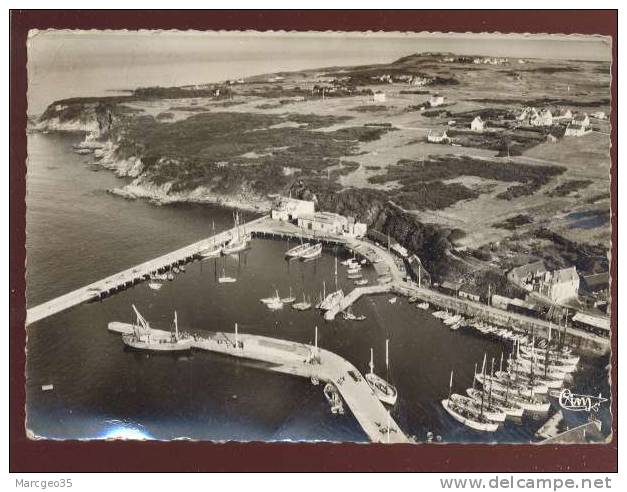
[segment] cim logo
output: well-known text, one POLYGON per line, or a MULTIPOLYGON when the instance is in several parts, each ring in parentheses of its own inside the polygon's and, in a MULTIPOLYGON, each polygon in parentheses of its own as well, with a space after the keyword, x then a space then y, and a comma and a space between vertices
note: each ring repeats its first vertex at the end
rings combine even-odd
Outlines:
POLYGON ((560 394, 559 399, 560 406, 564 409, 574 411, 598 411, 602 403, 603 403, 609 400, 602 397, 600 393, 598 397, 593 396, 576 394, 572 393, 570 389, 563 389, 560 394))

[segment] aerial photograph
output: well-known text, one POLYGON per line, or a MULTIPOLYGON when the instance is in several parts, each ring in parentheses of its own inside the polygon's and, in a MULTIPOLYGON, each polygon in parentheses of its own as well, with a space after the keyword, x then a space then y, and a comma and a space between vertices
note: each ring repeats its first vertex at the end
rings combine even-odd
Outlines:
POLYGON ((358 442, 363 443, 492 443, 531 444, 607 443, 612 439, 611 382, 610 274, 612 229, 610 220, 611 38, 602 36, 442 33, 31 30, 27 42, 28 108, 26 183, 26 433, 29 439, 70 440, 134 439, 145 440, 358 442))

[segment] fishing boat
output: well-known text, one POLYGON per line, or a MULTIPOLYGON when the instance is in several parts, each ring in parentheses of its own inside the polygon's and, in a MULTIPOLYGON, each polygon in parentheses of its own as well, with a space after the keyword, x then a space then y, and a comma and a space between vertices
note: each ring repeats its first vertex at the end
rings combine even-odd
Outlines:
POLYGON ((411 304, 416 303, 420 298, 417 296, 411 296, 410 298, 409 296, 408 303, 411 304))
MULTIPOLYGON (((396 403, 398 394, 396 388, 379 376, 374 373, 373 349, 371 348, 370 354, 371 356, 369 366, 371 371, 365 375, 365 379, 368 383, 377 398, 382 402, 392 406, 396 403)), ((389 366, 389 361, 388 340, 386 340, 386 366, 389 366)))
MULTIPOLYGON (((541 350, 532 350, 532 348, 523 344, 521 340, 519 343, 520 350, 519 348, 521 358, 531 359, 533 356, 533 352, 539 352, 538 357, 538 362, 543 364, 545 359, 546 359, 546 355, 543 355, 541 350)), ((551 353, 554 358, 567 364, 571 364, 576 366, 580 360, 579 356, 570 354, 566 355, 559 351, 559 349, 551 353)))
POLYGON ((347 273, 348 275, 358 273, 361 271, 361 267, 358 265, 355 267, 348 268, 347 273))
POLYGON ((369 281, 366 279, 361 278, 354 281, 354 285, 359 286, 367 285, 369 281))
POLYGON ((427 310, 428 310, 430 306, 428 302, 424 302, 420 303, 417 303, 416 306, 418 309, 427 310))
POLYGON ((494 432, 498 429, 499 424, 488 419, 483 413, 481 407, 478 412, 474 407, 467 406, 458 399, 454 402, 452 392, 453 370, 451 373, 449 387, 449 397, 441 401, 442 406, 453 419, 474 430, 486 432, 494 432))
POLYGON ((322 252, 322 243, 318 243, 314 245, 313 245, 300 255, 301 260, 309 260, 314 259, 320 256, 322 252))
POLYGON ((154 290, 160 290, 162 286, 162 284, 158 282, 149 282, 148 284, 149 288, 153 289, 154 290))
POLYGON ((496 401, 503 401, 505 400, 510 402, 526 411, 534 413, 545 413, 549 411, 550 407, 550 402, 543 401, 533 396, 526 396, 516 392, 516 390, 507 388, 501 389, 495 387, 492 391, 493 397, 496 401))
POLYGON ((356 260, 354 258, 351 258, 341 261, 341 264, 345 266, 350 266, 356 264, 356 260))
POLYGON ((281 298, 281 301, 285 304, 289 304, 293 303, 296 299, 296 298, 292 296, 292 290, 290 286, 289 291, 289 296, 284 298, 281 298))
POLYGON ((296 246, 286 251, 285 255, 288 257, 292 258, 296 258, 300 257, 302 253, 306 251, 311 247, 311 243, 303 243, 301 244, 296 246))
POLYGON ((150 280, 157 281, 161 281, 168 280, 168 278, 167 274, 160 274, 154 273, 150 275, 150 280))
POLYGON ((546 373, 551 375, 555 379, 560 378, 577 370, 577 364, 569 364, 559 360, 550 360, 546 363, 546 359, 542 360, 535 359, 534 361, 527 358, 521 357, 518 362, 522 368, 529 370, 533 364, 535 370, 542 374, 546 373))
POLYGON ((353 273, 355 274, 351 274, 347 275, 347 278, 353 280, 357 280, 362 278, 362 274, 360 273, 353 273))
POLYGON ((222 284, 223 283, 233 283, 237 281, 237 279, 233 277, 227 276, 223 267, 222 274, 218 279, 218 282, 222 284))
POLYGON ((186 270, 184 265, 179 265, 179 267, 178 267, 180 272, 185 272, 186 270))
POLYGON ((170 272, 166 274, 166 277, 168 281, 173 281, 174 279, 174 275, 170 272))
POLYGON ((486 417, 468 410, 464 407, 460 406, 459 404, 448 399, 444 399, 441 403, 445 410, 457 421, 470 428, 479 431, 490 432, 494 432, 498 429, 499 424, 488 419, 486 417))
POLYGON ((475 379, 480 383, 484 385, 492 384, 492 388, 502 392, 507 390, 508 386, 515 393, 526 396, 532 396, 541 394, 545 394, 548 392, 548 388, 544 385, 538 384, 527 384, 521 380, 517 381, 511 377, 505 378, 499 377, 498 373, 493 377, 487 376, 483 374, 479 373, 475 375, 475 379))
POLYGON ((278 290, 275 290, 275 294, 273 296, 265 298, 261 298, 260 301, 260 302, 264 304, 268 304, 274 302, 282 300, 278 294, 278 290))
POLYGON ((266 304, 267 308, 271 310, 278 310, 282 309, 284 305, 282 301, 279 299, 266 304))
POLYGON ((133 305, 137 321, 133 325, 133 332, 122 336, 124 344, 134 349, 160 352, 179 351, 190 351, 193 340, 192 336, 180 334, 178 328, 177 315, 175 310, 173 331, 166 335, 155 335, 147 322, 139 312, 135 306, 133 305))
POLYGON ((393 297, 389 299, 389 303, 391 304, 395 304, 397 301, 397 297, 393 297))
POLYGON ((177 266, 173 266, 175 267, 172 267, 172 273, 177 274, 180 272, 179 268, 177 266))
POLYGON ((311 303, 306 300, 304 293, 303 294, 303 301, 301 302, 296 303, 292 304, 292 308, 299 311, 304 311, 308 310, 312 307, 311 303))
MULTIPOLYGON (((508 399, 500 394, 493 392, 491 396, 492 401, 491 404, 496 408, 505 413, 507 416, 519 418, 523 416, 524 412, 524 408, 515 404, 513 401, 508 401, 508 399)), ((482 397, 482 391, 475 388, 468 388, 466 391, 468 396, 477 402, 480 402, 482 397)), ((485 395, 483 395, 484 399, 485 395)))
POLYGON ((472 397, 459 394, 452 394, 449 399, 453 402, 470 410, 474 410, 476 412, 483 412, 483 414, 489 421, 500 423, 504 422, 506 418, 506 414, 501 410, 493 405, 489 404, 484 394, 484 401, 482 404, 481 399, 478 402, 472 397))

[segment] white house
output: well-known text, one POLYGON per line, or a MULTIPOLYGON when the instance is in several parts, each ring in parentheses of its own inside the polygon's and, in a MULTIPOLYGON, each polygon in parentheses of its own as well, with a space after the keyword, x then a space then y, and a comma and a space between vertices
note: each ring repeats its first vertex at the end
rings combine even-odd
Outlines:
POLYGON ((580 136, 584 135, 590 131, 589 124, 590 126, 590 120, 587 114, 579 114, 572 120, 568 126, 565 131, 565 136, 580 136))
POLYGON ((575 266, 553 271, 545 272, 544 276, 539 285, 539 293, 549 298, 553 301, 559 303, 570 299, 577 298, 580 281, 575 266))
POLYGON ((429 103, 431 107, 435 107, 443 105, 445 102, 445 98, 444 96, 432 95, 430 98, 429 103))
POLYGON ((480 116, 476 116, 471 123, 470 127, 472 131, 479 132, 483 132, 485 128, 485 123, 481 118, 480 116))
POLYGON ((317 212, 312 214, 303 214, 298 217, 298 226, 309 231, 325 234, 331 234, 338 235, 343 233, 348 227, 348 219, 341 215, 329 212, 317 212))
POLYGON ((308 201, 285 197, 279 197, 276 202, 271 211, 271 218, 275 220, 284 221, 289 221, 298 219, 299 216, 304 215, 314 214, 315 210, 315 205, 313 201, 308 201))
POLYGON ((445 130, 441 133, 433 133, 430 129, 429 132, 427 136, 427 141, 431 143, 446 143, 450 142, 450 139, 447 134, 447 131, 445 130))
POLYGON ((551 126, 553 123, 553 117, 551 111, 546 109, 540 112, 536 112, 531 118, 530 122, 532 126, 551 126))
POLYGON ((381 91, 378 91, 374 93, 372 98, 373 102, 385 102, 386 100, 386 95, 385 93, 381 91))

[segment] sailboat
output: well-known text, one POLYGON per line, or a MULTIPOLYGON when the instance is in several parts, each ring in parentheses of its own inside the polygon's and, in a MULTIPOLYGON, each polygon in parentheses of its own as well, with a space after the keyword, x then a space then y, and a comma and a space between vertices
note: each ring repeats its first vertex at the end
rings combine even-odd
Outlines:
POLYGON ((152 281, 148 283, 149 288, 153 289, 154 290, 160 290, 162 286, 163 285, 159 282, 152 281))
POLYGON ((235 216, 235 222, 236 234, 232 236, 230 241, 222 248, 222 252, 224 255, 235 254, 243 251, 248 248, 248 243, 251 239, 250 234, 242 234, 240 230, 239 215, 236 211, 235 216))
POLYGON ((122 336, 124 344, 134 349, 141 350, 164 352, 169 351, 187 351, 191 349, 193 338, 188 335, 184 335, 180 334, 178 329, 177 312, 174 313, 174 331, 167 335, 154 335, 148 323, 139 312, 136 307, 132 305, 133 310, 135 311, 137 322, 133 324, 133 332, 122 336))
POLYGON ((290 286, 289 291, 289 296, 281 299, 281 301, 285 304, 289 304, 293 303, 296 299, 296 298, 292 296, 292 290, 290 286))
POLYGON ((213 258, 220 256, 222 252, 222 245, 215 245, 215 224, 216 223, 212 222, 212 237, 213 235, 212 245, 205 249, 200 251, 199 255, 204 259, 213 258))
POLYGON ((458 398, 454 398, 454 396, 462 396, 452 394, 453 371, 451 371, 449 387, 449 394, 448 398, 441 401, 442 406, 452 418, 466 426, 477 431, 494 432, 498 429, 499 424, 488 419, 483 412, 483 405, 480 405, 478 412, 474 406, 470 406, 458 398))
POLYGON ((306 300, 305 295, 303 292, 303 301, 301 302, 296 303, 292 304, 292 308, 299 311, 303 311, 308 310, 312 307, 311 303, 306 300))
POLYGON ((354 285, 359 286, 367 285, 369 281, 368 280, 368 279, 361 278, 354 280, 354 285))
POLYGON ((275 296, 270 302, 266 303, 266 306, 271 310, 278 310, 283 308, 283 302, 280 297, 277 290, 276 292, 275 290, 275 296))
MULTIPOLYGON (((373 350, 371 347, 370 354, 371 356, 369 366, 371 371, 365 375, 365 378, 377 398, 384 403, 389 405, 393 405, 396 403, 398 394, 396 388, 379 376, 374 373, 373 350)), ((389 348, 388 340, 386 340, 386 367, 389 367, 389 355, 388 346, 389 348)))

